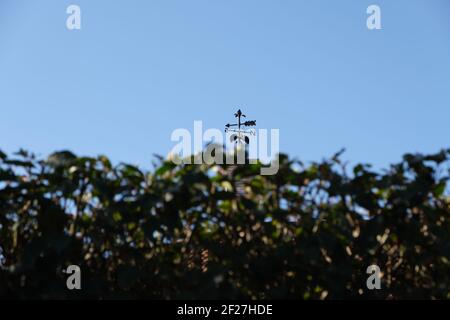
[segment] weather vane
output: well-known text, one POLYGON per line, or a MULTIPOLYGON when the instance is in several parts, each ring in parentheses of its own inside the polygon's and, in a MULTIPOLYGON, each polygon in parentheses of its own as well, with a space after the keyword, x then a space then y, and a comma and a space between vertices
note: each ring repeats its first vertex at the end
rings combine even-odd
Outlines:
POLYGON ((240 143, 244 143, 249 144, 249 137, 246 135, 255 135, 255 133, 254 129, 247 129, 246 127, 256 126, 256 120, 246 121, 241 121, 241 117, 247 118, 245 117, 247 116, 243 114, 240 109, 235 113, 235 117, 238 118, 238 123, 234 124, 229 123, 225 125, 225 132, 233 132, 233 133, 230 138, 231 142, 240 143), (231 127, 237 127, 237 129, 229 128, 231 127))

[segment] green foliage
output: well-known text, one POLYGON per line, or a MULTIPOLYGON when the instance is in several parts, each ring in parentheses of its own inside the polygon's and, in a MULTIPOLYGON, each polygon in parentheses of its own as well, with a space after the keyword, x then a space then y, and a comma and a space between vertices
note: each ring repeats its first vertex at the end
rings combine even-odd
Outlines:
POLYGON ((104 155, 96 158, 78 157, 67 151, 55 153, 46 160, 36 159, 34 155, 21 151, 11 157, 0 151, 0 243, 5 261, 0 273, 0 296, 11 298, 147 298, 155 299, 234 298, 264 299, 269 298, 313 299, 360 298, 398 299, 407 298, 450 298, 450 237, 448 184, 450 151, 443 151, 435 155, 405 155, 403 161, 380 173, 374 171, 367 165, 356 165, 349 174, 338 153, 329 160, 307 166, 280 154, 280 170, 276 176, 259 176, 259 165, 247 165, 230 168, 226 165, 176 165, 162 159, 152 174, 125 163, 113 166, 104 155), (71 264, 80 265, 82 272, 82 290, 67 291, 64 269, 71 264), (366 268, 376 263, 383 273, 381 290, 368 290, 366 286, 366 268), (208 253, 207 262, 200 257, 206 248, 208 253), (238 184, 243 185, 243 192, 236 192, 238 184))

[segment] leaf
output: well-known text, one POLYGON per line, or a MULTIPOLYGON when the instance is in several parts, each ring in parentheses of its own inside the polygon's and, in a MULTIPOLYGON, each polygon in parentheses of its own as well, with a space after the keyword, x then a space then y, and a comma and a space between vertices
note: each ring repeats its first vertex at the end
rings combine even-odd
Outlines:
POLYGON ((61 151, 51 154, 48 158, 46 162, 52 166, 57 167, 63 167, 70 166, 76 159, 76 157, 72 152, 68 151, 61 151))
POLYGON ((439 197, 443 195, 445 191, 446 187, 446 182, 442 181, 444 182, 440 182, 436 187, 434 191, 434 195, 437 197, 439 197))
POLYGON ((165 173, 170 171, 174 169, 177 166, 174 163, 170 162, 166 161, 168 162, 164 162, 162 166, 161 166, 155 171, 155 175, 159 176, 163 176, 165 173))

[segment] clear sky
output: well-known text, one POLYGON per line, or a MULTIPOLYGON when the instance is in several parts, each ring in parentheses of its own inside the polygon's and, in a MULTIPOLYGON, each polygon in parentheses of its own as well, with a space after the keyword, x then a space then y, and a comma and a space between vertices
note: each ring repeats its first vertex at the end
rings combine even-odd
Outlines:
POLYGON ((280 128, 280 149, 305 161, 320 160, 346 146, 345 159, 354 164, 361 161, 385 167, 406 152, 434 152, 450 144, 450 2, 446 0, 307 0, 0 0, 0 149, 11 152, 24 147, 44 157, 55 150, 68 149, 80 155, 106 154, 116 162, 125 161, 149 168, 153 153, 166 155, 176 143, 170 141, 170 133, 177 128, 193 129, 193 120, 203 120, 205 127, 223 128, 239 107, 262 128, 280 128), (82 30, 70 31, 66 28, 66 8, 71 4, 80 5, 82 13, 82 30), (382 30, 369 31, 366 26, 366 9, 371 3, 381 6, 382 30))

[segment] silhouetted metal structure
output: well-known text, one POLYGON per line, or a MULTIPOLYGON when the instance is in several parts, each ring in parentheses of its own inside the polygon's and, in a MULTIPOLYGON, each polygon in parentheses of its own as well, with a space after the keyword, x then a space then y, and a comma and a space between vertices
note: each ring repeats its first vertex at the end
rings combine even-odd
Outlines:
POLYGON ((230 138, 231 142, 249 144, 249 137, 246 135, 255 135, 254 130, 246 128, 249 127, 256 126, 256 120, 245 121, 243 122, 240 118, 246 118, 246 114, 245 116, 240 109, 235 113, 235 117, 238 119, 238 123, 232 124, 229 123, 225 125, 225 132, 234 132, 230 138), (232 127, 237 127, 237 129, 233 129, 232 127))

